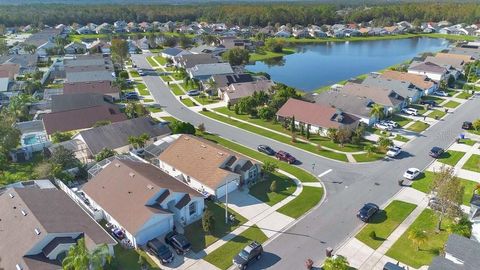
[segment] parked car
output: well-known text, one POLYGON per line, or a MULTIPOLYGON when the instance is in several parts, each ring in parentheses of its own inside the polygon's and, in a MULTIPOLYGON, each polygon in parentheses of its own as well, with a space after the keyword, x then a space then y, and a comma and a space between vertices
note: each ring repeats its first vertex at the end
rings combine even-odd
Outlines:
POLYGON ((174 231, 172 231, 165 236, 165 242, 173 248, 176 252, 179 255, 188 253, 188 252, 191 248, 191 244, 185 236, 177 233, 174 231))
POLYGON ((141 76, 145 76, 147 74, 142 70, 138 70, 138 74, 141 76))
POLYGON ((387 262, 383 267, 383 270, 405 270, 405 267, 402 267, 398 265, 391 262, 387 262))
POLYGON ((392 126, 390 127, 394 128, 398 127, 398 123, 392 120, 386 120, 384 121, 383 122, 383 123, 387 123, 385 124, 392 126))
POLYGON ((368 222, 373 215, 379 211, 379 208, 376 204, 372 203, 367 203, 358 211, 357 216, 358 218, 364 222, 368 222))
POLYGON ((159 259, 162 264, 167 264, 172 262, 174 258, 174 255, 168 247, 159 240, 159 239, 155 238, 147 242, 146 249, 146 251, 155 256, 159 259))
POLYGON ((395 146, 390 148, 389 149, 386 154, 389 157, 394 158, 400 154, 402 150, 400 147, 395 146))
POLYGON ((448 93, 447 93, 444 91, 435 91, 433 94, 438 96, 447 97, 449 96, 448 93))
POLYGON ((385 123, 379 122, 375 124, 375 127, 382 130, 386 130, 388 131, 392 130, 392 127, 389 125, 385 123))
POLYGON ((240 253, 235 256, 233 260, 233 264, 240 269, 247 269, 247 266, 254 261, 259 260, 261 257, 263 252, 263 248, 261 244, 255 241, 254 241, 243 249, 240 253))
POLYGON ((411 180, 413 180, 419 176, 420 172, 420 170, 416 168, 410 168, 406 170, 403 176, 404 176, 404 178, 411 180))
POLYGON ((187 92, 187 95, 190 96, 196 96, 200 95, 200 91, 196 90, 191 90, 187 92))
POLYGON ((443 153, 444 151, 445 150, 439 147, 434 147, 430 150, 429 155, 434 158, 439 158, 443 153))
POLYGON ((418 114, 418 110, 413 108, 406 108, 402 109, 402 112, 409 115, 417 116, 418 114))
POLYGON ((125 233, 119 228, 114 228, 110 231, 112 231, 113 236, 120 240, 124 239, 125 237, 125 233))
POLYGON ((257 148, 258 151, 264 153, 268 155, 274 155, 275 153, 275 151, 273 149, 266 145, 259 145, 257 148))
POLYGON ((433 100, 421 100, 420 103, 422 105, 429 105, 433 107, 437 106, 437 103, 433 100))
POLYGON ((293 156, 288 153, 284 151, 278 151, 275 155, 275 157, 279 160, 287 162, 290 164, 292 164, 296 162, 296 160, 293 156))
POLYGON ((472 122, 466 121, 462 123, 462 129, 469 130, 473 128, 473 126, 472 122))
POLYGON ((124 93, 124 98, 128 100, 139 100, 139 96, 137 92, 129 92, 125 94, 124 93))

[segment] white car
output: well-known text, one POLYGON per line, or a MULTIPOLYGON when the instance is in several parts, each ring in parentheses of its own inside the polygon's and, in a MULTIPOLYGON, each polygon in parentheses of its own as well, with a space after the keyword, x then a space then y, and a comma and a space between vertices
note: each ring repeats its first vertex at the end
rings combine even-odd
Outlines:
POLYGON ((400 147, 394 146, 395 147, 391 147, 387 152, 386 155, 389 157, 394 158, 400 154, 402 150, 400 147))
POLYGON ((403 176, 404 176, 404 178, 411 180, 413 180, 420 174, 420 170, 416 168, 410 168, 406 170, 403 176))
POLYGON ((381 122, 375 124, 375 125, 378 129, 385 130, 389 131, 393 129, 392 128, 391 126, 384 123, 379 123, 381 122))
POLYGON ((435 95, 444 97, 448 97, 448 93, 447 93, 444 91, 438 91, 434 92, 435 95))
POLYGON ((392 127, 393 128, 394 128, 398 127, 398 123, 394 122, 396 121, 390 120, 386 120, 381 122, 384 123, 392 127))
POLYGON ((412 116, 417 116, 418 114, 418 110, 413 108, 405 108, 401 110, 403 111, 401 112, 404 112, 405 114, 414 115, 412 116))

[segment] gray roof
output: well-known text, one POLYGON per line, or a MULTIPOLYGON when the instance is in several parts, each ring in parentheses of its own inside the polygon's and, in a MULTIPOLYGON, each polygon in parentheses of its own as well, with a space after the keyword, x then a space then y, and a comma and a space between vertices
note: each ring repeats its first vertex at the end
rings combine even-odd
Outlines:
POLYGON ((184 50, 179 48, 174 47, 172 48, 167 48, 162 51, 162 54, 166 54, 170 56, 176 56, 184 50))
POLYGON ((205 76, 209 76, 221 74, 232 74, 234 73, 232 68, 229 63, 215 63, 213 64, 200 64, 193 67, 189 69, 187 69, 187 72, 191 73, 194 77, 205 76))
POLYGON ((463 265, 456 264, 453 262, 443 257, 437 256, 439 257, 435 257, 429 267, 428 270, 466 270, 463 265))
POLYGON ((64 66, 67 67, 90 66, 106 66, 110 67, 112 64, 111 59, 100 54, 94 54, 92 55, 79 55, 74 59, 65 59, 64 62, 64 66))
POLYGON ((251 74, 245 73, 247 74, 234 74, 224 75, 226 74, 218 75, 213 75, 212 78, 215 83, 217 88, 228 86, 233 83, 238 83, 251 82, 254 80, 251 74))
POLYGON ((34 45, 38 47, 46 43, 51 39, 55 37, 61 33, 61 29, 51 28, 49 28, 33 34, 26 39, 24 43, 26 44, 30 44, 34 45))
POLYGON ((15 124, 15 127, 23 134, 34 132, 43 132, 45 131, 44 127, 43 122, 42 120, 32 120, 34 121, 19 122, 15 124))
POLYGON ((207 64, 218 63, 219 61, 217 58, 210 54, 183 54, 180 56, 175 57, 175 61, 185 68, 191 68, 199 64, 207 64))
POLYGON ((0 64, 10 63, 17 64, 19 65, 21 69, 36 68, 37 66, 38 59, 38 55, 36 54, 14 54, 12 55, 1 56, 0 59, 0 64))
POLYGON ((114 81, 115 79, 114 75, 112 71, 105 70, 103 71, 96 71, 74 72, 68 72, 66 75, 66 79, 68 83, 80 82, 103 81, 114 81))
POLYGON ((413 63, 409 66, 408 70, 420 71, 424 72, 433 73, 442 74, 447 72, 446 68, 440 66, 434 63, 428 62, 420 62, 422 63, 416 62, 411 62, 413 63))
POLYGON ((56 95, 52 96, 51 107, 52 112, 58 112, 85 108, 103 105, 107 104, 103 95, 99 94, 91 93, 82 93, 80 94, 70 94, 56 95))
POLYGON ((154 123, 150 117, 143 117, 141 118, 136 118, 118 122, 80 132, 76 137, 80 137, 81 136, 93 155, 98 154, 103 148, 114 149, 128 145, 128 136, 137 136, 146 133, 151 137, 156 137, 170 134, 171 132, 167 125, 161 125, 154 123))
POLYGON ((331 90, 319 94, 313 93, 306 94, 303 98, 310 101, 320 104, 327 105, 332 107, 337 108, 343 111, 356 116, 361 117, 369 118, 371 109, 369 106, 372 102, 370 99, 364 97, 352 95, 335 90, 331 90))
POLYGON ((480 49, 460 47, 453 47, 453 48, 449 50, 449 53, 466 55, 471 56, 476 59, 480 59, 480 49))
POLYGON ((376 75, 371 75, 364 79, 363 84, 369 86, 386 88, 395 92, 401 96, 405 98, 410 97, 410 98, 418 95, 418 92, 422 92, 422 90, 411 83, 410 82, 391 79, 386 79, 376 75))
MULTIPOLYGON (((452 268, 434 268, 430 267, 429 269, 433 270, 442 269, 457 269, 472 270, 477 269, 480 264, 480 243, 475 241, 456 234, 451 234, 445 246, 445 253, 446 253, 454 257, 459 261, 463 262, 463 265, 457 265, 462 267, 452 268)), ((447 263, 444 265, 449 267, 454 266, 447 263)), ((438 267, 444 267, 443 265, 438 267)))

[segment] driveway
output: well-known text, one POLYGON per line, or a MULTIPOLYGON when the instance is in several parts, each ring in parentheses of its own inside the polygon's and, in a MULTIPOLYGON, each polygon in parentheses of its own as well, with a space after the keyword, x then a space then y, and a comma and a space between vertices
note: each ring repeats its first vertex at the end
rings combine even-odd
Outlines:
MULTIPOLYGON (((253 269, 303 269, 305 258, 312 258, 318 265, 325 257, 325 248, 330 247, 336 247, 344 241, 361 223, 355 216, 356 211, 366 202, 373 202, 380 205, 386 202, 400 190, 397 181, 402 175, 405 169, 411 167, 425 168, 434 160, 428 156, 428 151, 434 146, 447 148, 461 131, 460 124, 464 121, 469 121, 478 116, 478 109, 480 105, 480 98, 475 98, 448 114, 444 119, 428 129, 402 148, 407 152, 396 160, 385 160, 364 164, 348 164, 329 160, 282 143, 230 126, 218 122, 193 112, 181 104, 170 92, 168 88, 159 77, 150 75, 143 78, 152 95, 164 110, 180 120, 190 122, 196 126, 203 122, 208 131, 253 149, 259 144, 266 144, 277 150, 286 150, 303 162, 299 166, 308 171, 312 172, 317 175, 332 170, 321 178, 326 188, 327 198, 322 205, 316 208, 283 233, 266 244, 265 249, 266 253, 262 260, 251 267, 253 269)), ((131 56, 140 68, 149 68, 145 58, 149 54, 131 56)))

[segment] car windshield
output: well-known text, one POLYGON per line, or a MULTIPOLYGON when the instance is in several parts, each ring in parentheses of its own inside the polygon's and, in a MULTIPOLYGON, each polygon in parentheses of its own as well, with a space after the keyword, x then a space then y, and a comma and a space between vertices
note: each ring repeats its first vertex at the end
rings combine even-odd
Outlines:
POLYGON ((409 170, 408 169, 406 173, 409 174, 413 174, 413 171, 409 170))
POLYGON ((246 260, 248 260, 249 254, 250 253, 248 253, 244 250, 242 250, 239 255, 240 257, 246 260))

